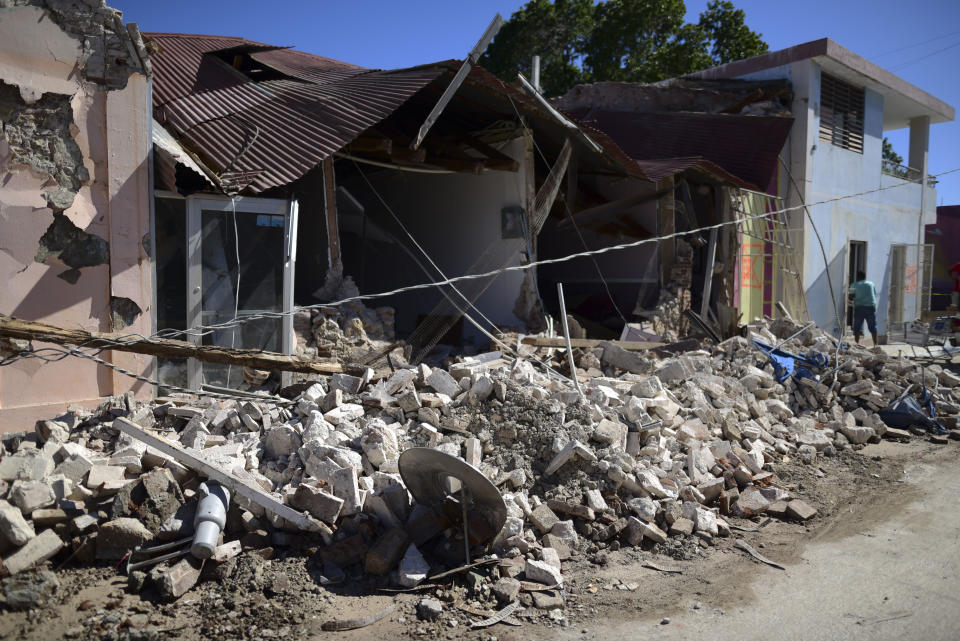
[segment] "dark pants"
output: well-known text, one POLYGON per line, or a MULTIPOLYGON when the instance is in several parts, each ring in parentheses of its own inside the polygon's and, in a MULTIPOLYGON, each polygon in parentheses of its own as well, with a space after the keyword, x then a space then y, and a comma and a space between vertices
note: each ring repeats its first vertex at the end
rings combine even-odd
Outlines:
POLYGON ((876 311, 874 307, 862 306, 855 306, 853 317, 853 329, 855 334, 861 334, 863 323, 866 322, 870 333, 874 335, 877 333, 876 318, 876 311))

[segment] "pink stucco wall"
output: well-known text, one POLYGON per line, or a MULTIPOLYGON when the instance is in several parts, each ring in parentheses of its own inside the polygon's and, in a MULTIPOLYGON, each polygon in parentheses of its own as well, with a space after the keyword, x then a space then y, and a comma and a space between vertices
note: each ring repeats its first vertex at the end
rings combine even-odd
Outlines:
MULTIPOLYGON (((109 263, 82 268, 74 285, 57 276, 69 268, 55 259, 36 262, 38 242, 55 217, 41 194, 55 185, 51 177, 27 165, 12 163, 9 145, 0 133, 0 313, 72 328, 110 332, 110 296, 130 298, 143 310, 133 324, 120 331, 151 334, 152 277, 150 259, 142 242, 150 227, 148 156, 150 152, 147 77, 132 72, 125 88, 108 91, 80 80, 75 68, 80 50, 76 41, 34 7, 0 8, 0 81, 21 87, 20 94, 28 103, 48 92, 69 95, 74 124, 71 130, 90 176, 64 213, 75 226, 110 243, 109 263)), ((31 358, 0 368, 0 432, 32 429, 35 419, 53 417, 71 403, 91 405, 103 397, 133 389, 140 395, 149 395, 153 389, 82 358, 69 357, 54 364, 31 358)), ((152 376, 152 358, 107 351, 100 357, 142 375, 152 376)))

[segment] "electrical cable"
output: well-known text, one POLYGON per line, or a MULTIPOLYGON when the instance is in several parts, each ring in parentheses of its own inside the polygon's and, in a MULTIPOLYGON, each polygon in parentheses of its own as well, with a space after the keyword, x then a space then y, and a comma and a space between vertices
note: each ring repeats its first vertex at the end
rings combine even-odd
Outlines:
MULTIPOLYGON (((288 312, 266 312, 237 319, 235 323, 240 324, 254 320, 268 318, 280 318, 302 311, 313 309, 333 308, 350 302, 376 299, 407 292, 433 288, 464 281, 487 278, 506 272, 523 271, 542 265, 563 263, 590 255, 598 255, 704 232, 730 225, 738 225, 749 220, 770 218, 788 212, 850 199, 895 188, 909 183, 904 182, 898 184, 832 198, 812 203, 783 208, 760 214, 745 215, 739 218, 699 228, 621 244, 584 252, 579 252, 556 258, 544 259, 521 265, 515 265, 487 272, 468 274, 439 281, 411 285, 373 294, 362 294, 345 298, 340 300, 306 306, 299 306, 288 312)), ((107 342, 100 339, 92 339, 91 342, 119 345, 137 342, 149 342, 153 339, 175 335, 203 335, 235 325, 231 323, 221 323, 215 325, 191 327, 186 330, 164 330, 147 338, 139 334, 126 334, 133 340, 116 340, 107 342)), ((960 167, 936 174, 932 177, 937 177, 960 172, 960 167)), ((97 349, 109 349, 109 347, 100 347, 97 349)), ((738 211, 744 214, 748 212, 738 211)))
MULTIPOLYGON (((591 259, 607 295, 611 303, 618 315, 626 326, 629 321, 615 301, 608 283, 595 257, 591 256, 591 259)), ((565 211, 585 250, 589 251, 589 247, 573 215, 569 202, 564 198, 563 200, 565 211)), ((545 164, 549 165, 548 160, 534 138, 533 143, 534 147, 545 164)), ((507 97, 511 104, 519 120, 523 121, 519 110, 512 99, 509 95, 507 97)))

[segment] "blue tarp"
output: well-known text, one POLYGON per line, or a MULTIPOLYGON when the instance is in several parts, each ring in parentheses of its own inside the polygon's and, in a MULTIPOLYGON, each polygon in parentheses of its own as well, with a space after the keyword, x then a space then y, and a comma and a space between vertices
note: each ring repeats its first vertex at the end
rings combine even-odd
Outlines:
POLYGON ((773 366, 775 379, 781 383, 791 376, 798 378, 816 378, 812 370, 826 368, 829 364, 829 355, 812 350, 802 356, 774 347, 754 339, 753 343, 768 356, 773 366))

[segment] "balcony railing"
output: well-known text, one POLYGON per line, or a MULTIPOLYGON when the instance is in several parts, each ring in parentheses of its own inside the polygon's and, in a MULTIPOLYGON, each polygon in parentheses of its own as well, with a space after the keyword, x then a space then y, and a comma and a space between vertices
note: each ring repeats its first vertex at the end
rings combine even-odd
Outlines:
MULTIPOLYGON (((886 160, 882 160, 882 164, 881 169, 882 173, 890 176, 917 183, 922 183, 922 172, 918 169, 913 168, 886 160)), ((938 183, 934 177, 927 175, 927 186, 934 186, 938 183)))

